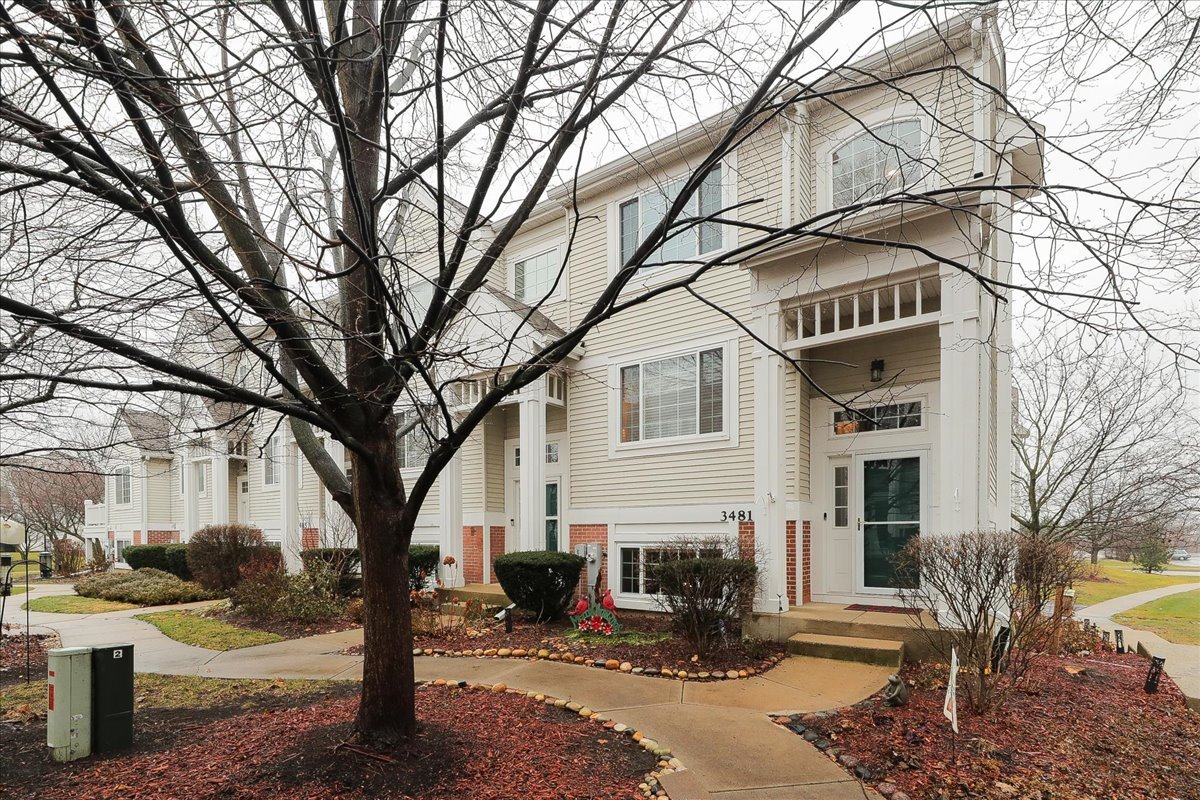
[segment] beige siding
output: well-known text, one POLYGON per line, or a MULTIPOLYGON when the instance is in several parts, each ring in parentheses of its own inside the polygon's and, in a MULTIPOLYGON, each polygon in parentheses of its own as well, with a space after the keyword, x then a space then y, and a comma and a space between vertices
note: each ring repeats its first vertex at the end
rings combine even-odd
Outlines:
POLYGON ((807 354, 810 372, 817 384, 832 394, 843 395, 880 388, 880 384, 872 384, 869 379, 869 365, 873 359, 885 360, 885 378, 889 380, 898 375, 892 386, 897 388, 938 378, 940 366, 940 344, 937 326, 930 325, 912 330, 861 339, 814 349, 807 354))
POLYGON ((487 421, 485 448, 482 457, 486 459, 485 475, 486 479, 486 511, 502 513, 505 511, 505 421, 494 412, 487 421))
POLYGON ((149 520, 150 524, 169 522, 172 518, 172 498, 178 496, 178 477, 170 459, 150 459, 147 465, 148 503, 149 520))
POLYGON ((484 443, 486 436, 485 431, 490 423, 490 414, 488 420, 473 431, 461 448, 462 470, 462 505, 464 513, 481 513, 484 509, 484 443))

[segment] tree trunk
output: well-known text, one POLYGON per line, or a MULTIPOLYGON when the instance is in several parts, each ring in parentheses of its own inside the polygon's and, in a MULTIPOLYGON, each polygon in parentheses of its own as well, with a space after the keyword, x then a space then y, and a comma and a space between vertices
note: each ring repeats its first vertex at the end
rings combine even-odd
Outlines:
POLYGON ((364 605, 364 646, 363 679, 356 725, 362 740, 392 746, 411 738, 416 732, 412 623, 408 581, 408 550, 412 529, 402 530, 398 470, 392 438, 385 433, 379 440, 377 465, 355 456, 353 480, 364 605))
POLYGON ((1094 547, 1090 550, 1090 562, 1093 567, 1095 567, 1098 565, 1099 557, 1099 549, 1094 547))

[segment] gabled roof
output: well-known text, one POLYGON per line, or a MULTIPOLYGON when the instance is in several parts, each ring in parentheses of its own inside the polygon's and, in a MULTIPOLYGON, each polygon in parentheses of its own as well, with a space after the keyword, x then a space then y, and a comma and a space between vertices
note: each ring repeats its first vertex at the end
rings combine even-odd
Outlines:
POLYGON ((539 310, 535 310, 530 306, 519 301, 503 291, 485 282, 481 289, 490 293, 505 306, 525 320, 525 324, 537 331, 551 337, 556 338, 566 335, 565 331, 539 310))
POLYGON ((119 419, 129 432, 133 444, 143 451, 164 452, 171 450, 170 432, 171 432, 169 420, 165 416, 152 412, 123 408, 119 413, 119 419))

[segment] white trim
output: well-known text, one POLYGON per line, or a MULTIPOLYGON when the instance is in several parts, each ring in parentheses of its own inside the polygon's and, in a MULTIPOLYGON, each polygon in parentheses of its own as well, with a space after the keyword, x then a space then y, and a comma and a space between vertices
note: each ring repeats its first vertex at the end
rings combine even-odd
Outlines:
POLYGON ((851 526, 853 547, 854 587, 856 594, 875 596, 898 597, 899 591, 885 587, 869 587, 865 585, 865 524, 862 520, 865 498, 862 476, 863 467, 866 461, 917 457, 919 470, 919 510, 918 533, 923 529, 927 529, 930 516, 930 493, 929 489, 930 461, 935 455, 931 446, 906 450, 886 450, 862 452, 854 455, 850 481, 852 500, 852 511, 859 523, 851 526))
POLYGON ((209 459, 203 459, 195 462, 193 466, 193 474, 197 482, 196 490, 198 498, 209 498, 209 486, 210 482, 207 467, 209 463, 209 459))
POLYGON ((507 259, 508 266, 506 280, 508 294, 519 302, 532 306, 539 304, 543 305, 565 301, 568 297, 568 279, 569 271, 564 259, 564 244, 560 242, 553 244, 530 247, 507 259), (556 266, 554 272, 558 279, 554 291, 548 295, 524 299, 517 294, 515 286, 515 270, 517 263, 535 258, 553 251, 555 254, 556 266))
POLYGON ((113 493, 114 497, 112 505, 119 507, 129 507, 133 505, 133 496, 132 465, 122 465, 114 468, 113 479, 113 493), (122 501, 120 498, 119 479, 123 473, 128 479, 128 499, 122 501))
POLYGON ((672 346, 664 346, 608 360, 608 383, 609 387, 608 420, 609 458, 620 458, 646 454, 657 455, 701 450, 735 448, 739 442, 740 415, 739 410, 740 384, 739 339, 726 336, 691 340, 672 346), (631 442, 621 442, 620 417, 621 373, 622 368, 700 352, 718 348, 722 349, 722 376, 723 418, 721 432, 658 438, 631 442))
POLYGON ((268 437, 264 444, 261 462, 261 486, 264 491, 278 492, 281 481, 280 471, 282 467, 282 458, 277 458, 275 454, 277 447, 280 454, 283 450, 282 441, 278 438, 280 434, 276 432, 268 437), (267 470, 269 464, 272 468, 272 481, 267 482, 267 470))
POLYGON ((620 608, 659 611, 664 610, 657 595, 623 592, 621 585, 621 548, 652 548, 665 546, 683 537, 700 537, 719 536, 726 537, 730 545, 736 547, 738 532, 738 522, 684 523, 675 520, 665 523, 654 523, 648 521, 661 517, 662 513, 670 514, 679 509, 671 508, 663 509, 639 508, 641 521, 637 523, 608 523, 607 559, 608 587, 612 592, 615 601, 620 608))
MULTIPOLYGON (((818 212, 833 210, 832 191, 832 155, 840 147, 882 125, 902 122, 915 119, 921 126, 921 150, 919 158, 929 160, 929 171, 919 181, 904 188, 905 190, 926 191, 941 187, 941 161, 940 139, 935 128, 935 109, 925 109, 916 101, 889 104, 852 116, 831 135, 822 136, 813 148, 813 162, 818 171, 816 178, 816 199, 818 212)), ((875 211, 854 216, 856 223, 875 215, 882 217, 894 211, 883 206, 875 211)))

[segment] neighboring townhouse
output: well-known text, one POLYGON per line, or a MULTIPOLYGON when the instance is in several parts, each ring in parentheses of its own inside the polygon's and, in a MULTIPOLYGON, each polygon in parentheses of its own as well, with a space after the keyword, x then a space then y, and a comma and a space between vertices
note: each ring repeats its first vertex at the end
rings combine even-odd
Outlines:
MULTIPOLYGON (((809 235, 707 274, 693 287, 709 304, 678 290, 633 308, 601 326, 558 368, 493 410, 446 469, 422 513, 416 540, 437 543, 460 567, 443 577, 460 583, 493 582, 493 559, 509 551, 603 545, 603 580, 623 608, 655 608, 654 564, 664 543, 685 536, 725 535, 762 556, 765 573, 758 609, 773 612, 812 601, 893 604, 893 556, 913 534, 1009 528, 1010 322, 1009 311, 960 268, 936 261, 930 253, 1002 283, 1009 279, 1012 194, 990 186, 1041 183, 1042 164, 1035 134, 981 86, 1005 86, 1002 46, 987 24, 963 18, 859 62, 849 75, 878 74, 891 83, 799 104, 766 123, 710 174, 693 205, 701 215, 751 197, 763 199, 736 212, 740 221, 789 226, 828 209, 904 188, 958 187, 952 210, 932 203, 892 204, 825 228, 843 238, 809 235), (873 238, 910 243, 908 248, 871 244, 873 238)), ((457 334, 473 347, 474 374, 459 375, 459 408, 469 408, 487 382, 547 338, 576 323, 659 214, 675 180, 701 160, 718 126, 709 121, 596 169, 542 203, 512 243, 457 334)), ((107 518, 118 542, 159 523, 134 499, 161 480, 183 490, 161 500, 183 537, 204 523, 228 519, 252 523, 290 551, 331 539, 342 522, 282 425, 271 434, 262 420, 237 443, 182 441, 167 450, 129 450, 131 489, 111 478, 107 518), (118 515, 112 497, 141 512, 141 522, 118 515), (201 480, 209 496, 191 492, 201 480)), ((736 247, 738 227, 710 223, 668 244, 660 265, 637 276, 631 293, 677 278, 693 267, 678 262, 736 247)), ((420 433, 402 441, 402 459, 412 478, 425 456, 420 433)), ((414 271, 434 256, 409 242, 414 271)), ((822 86, 832 93, 845 86, 834 74, 822 86)))

